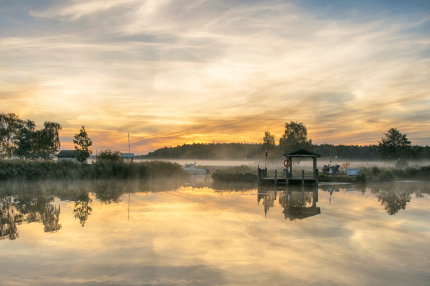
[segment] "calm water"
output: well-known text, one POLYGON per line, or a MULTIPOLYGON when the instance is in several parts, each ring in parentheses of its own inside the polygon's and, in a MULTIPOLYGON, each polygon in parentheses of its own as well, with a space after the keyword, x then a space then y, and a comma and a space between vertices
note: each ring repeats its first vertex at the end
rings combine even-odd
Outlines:
POLYGON ((263 189, 244 185, 207 187, 177 186, 163 182, 147 185, 137 182, 96 182, 29 184, 8 184, 0 186, 1 221, 0 260, 0 285, 310 285, 430 285, 430 187, 423 183, 407 182, 373 185, 362 188, 346 185, 320 185, 318 190, 314 188, 271 188, 263 189))

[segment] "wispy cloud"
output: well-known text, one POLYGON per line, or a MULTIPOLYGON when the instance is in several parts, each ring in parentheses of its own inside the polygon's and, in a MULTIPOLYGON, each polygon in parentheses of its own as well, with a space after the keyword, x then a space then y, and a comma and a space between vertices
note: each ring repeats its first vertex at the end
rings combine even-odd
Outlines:
MULTIPOLYGON (((315 143, 365 144, 376 143, 388 128, 397 127, 409 136, 414 144, 429 144, 430 137, 425 130, 429 128, 430 100, 430 38, 423 28, 428 27, 430 19, 426 13, 417 9, 400 14, 391 14, 381 9, 365 15, 363 11, 342 7, 344 17, 330 16, 330 10, 281 1, 180 1, 91 0, 87 1, 52 1, 29 7, 27 17, 20 23, 11 24, 7 33, 0 32, 0 99, 5 112, 14 112, 42 123, 45 119, 60 121, 68 130, 64 136, 69 138, 73 129, 85 124, 102 147, 114 149, 129 130, 139 138, 136 148, 144 152, 156 147, 190 142, 235 141, 260 142, 265 129, 280 135, 286 121, 303 121, 315 143)), ((8 4, 8 11, 17 14, 20 7, 8 4)))

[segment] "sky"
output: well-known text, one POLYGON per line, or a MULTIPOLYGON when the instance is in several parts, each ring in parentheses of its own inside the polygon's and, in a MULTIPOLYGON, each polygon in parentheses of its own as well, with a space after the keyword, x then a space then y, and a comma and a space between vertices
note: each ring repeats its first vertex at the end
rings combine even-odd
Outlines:
POLYGON ((20 118, 34 120, 40 129, 45 121, 59 122, 63 128, 60 134, 63 149, 73 149, 72 137, 84 125, 93 143, 93 151, 110 150, 128 151, 127 134, 130 133, 131 151, 137 154, 145 154, 161 147, 195 143, 232 142, 261 143, 265 131, 270 131, 278 141, 289 121, 303 122, 315 144, 378 144, 384 132, 393 127, 407 135, 414 145, 430 145, 430 1, 420 0, 399 1, 334 1, 175 0, 0 0, 0 113, 16 113, 20 118))

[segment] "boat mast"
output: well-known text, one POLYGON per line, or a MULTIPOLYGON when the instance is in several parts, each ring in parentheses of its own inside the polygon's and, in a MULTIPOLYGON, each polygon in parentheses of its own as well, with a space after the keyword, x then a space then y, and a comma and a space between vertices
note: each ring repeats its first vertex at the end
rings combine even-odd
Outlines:
POLYGON ((129 132, 128 133, 128 141, 129 149, 129 153, 131 153, 130 150, 130 145, 129 132))

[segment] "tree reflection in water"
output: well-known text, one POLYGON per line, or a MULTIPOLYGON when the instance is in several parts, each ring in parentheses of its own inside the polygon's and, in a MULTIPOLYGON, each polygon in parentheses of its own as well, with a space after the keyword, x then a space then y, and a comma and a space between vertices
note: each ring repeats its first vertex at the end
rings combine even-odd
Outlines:
POLYGON ((27 195, 21 196, 8 196, 4 197, 0 200, 1 204, 1 214, 0 235, 2 239, 8 239, 13 240, 19 237, 17 226, 23 222, 31 223, 34 222, 42 223, 44 227, 44 232, 55 232, 62 228, 60 223, 59 225, 60 208, 51 204, 54 199, 53 197, 34 197, 27 195))
POLYGON ((81 226, 84 227, 89 215, 91 214, 92 210, 92 209, 91 205, 92 201, 87 192, 84 192, 78 196, 75 202, 74 210, 73 211, 75 219, 79 219, 81 226))
MULTIPOLYGON (((383 183, 364 186, 362 185, 357 187, 353 186, 346 188, 347 191, 355 191, 363 193, 369 192, 374 195, 381 204, 386 212, 390 215, 395 215, 401 210, 405 210, 407 205, 411 201, 411 197, 413 194, 417 198, 423 198, 425 194, 430 194, 430 188, 427 184, 418 182, 414 183, 403 182, 396 182, 394 183, 383 183)), ((330 201, 334 189, 337 193, 342 188, 333 188, 333 186, 321 186, 320 190, 330 192, 330 201)))
MULTIPOLYGON (((19 238, 18 226, 24 222, 31 223, 35 222, 43 224, 44 232, 55 232, 61 229, 60 219, 61 207, 53 204, 55 197, 74 202, 73 214, 83 228, 93 210, 91 198, 95 198, 103 204, 119 203, 124 194, 155 192, 167 192, 177 190, 180 186, 176 182, 162 181, 156 182, 124 181, 82 181, 76 182, 67 181, 63 182, 44 182, 8 183, 0 184, 0 238, 14 240, 19 238)), ((291 220, 299 220, 320 214, 321 210, 316 205, 318 201, 318 192, 316 188, 289 186, 285 188, 263 187, 258 188, 257 202, 264 206, 264 212, 266 216, 270 209, 274 207, 277 200, 282 208, 282 212, 285 218, 291 220)), ((418 198, 430 193, 430 187, 425 184, 397 183, 376 184, 356 187, 327 186, 321 185, 318 190, 330 192, 330 197, 341 190, 373 194, 389 215, 393 215, 406 208, 413 194, 418 198)), ((216 192, 248 192, 255 189, 255 185, 232 185, 212 186, 216 192)))
POLYGON ((6 239, 13 240, 18 239, 19 235, 17 227, 22 221, 22 214, 18 213, 13 205, 13 201, 12 197, 5 197, 0 200, 0 239, 6 239))
POLYGON ((18 228, 17 226, 23 222, 32 223, 42 223, 44 227, 44 232, 55 232, 61 229, 60 219, 61 207, 53 205, 55 196, 61 200, 74 201, 73 215, 80 223, 83 228, 93 209, 91 205, 93 200, 90 197, 90 192, 94 194, 97 200, 104 204, 121 203, 121 197, 127 193, 165 192, 177 190, 180 186, 180 182, 174 180, 152 181, 131 181, 107 180, 105 181, 64 181, 42 182, 6 182, 0 184, 0 238, 14 240, 19 237, 18 228))
POLYGON ((415 193, 417 198, 423 196, 421 192, 414 188, 410 188, 407 184, 401 185, 400 186, 392 184, 382 184, 384 185, 376 186, 372 187, 371 191, 378 199, 381 204, 389 215, 394 215, 401 210, 405 210, 407 205, 411 199, 411 195, 415 193))

